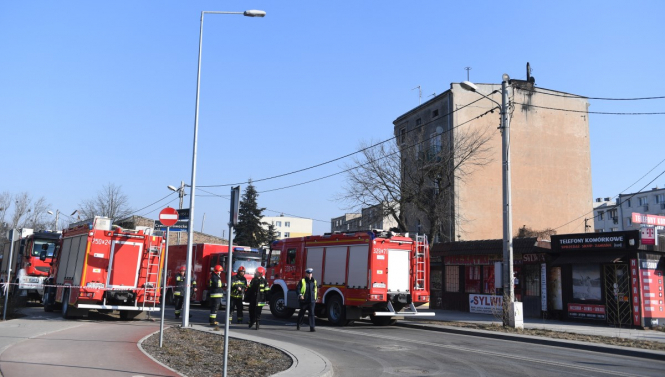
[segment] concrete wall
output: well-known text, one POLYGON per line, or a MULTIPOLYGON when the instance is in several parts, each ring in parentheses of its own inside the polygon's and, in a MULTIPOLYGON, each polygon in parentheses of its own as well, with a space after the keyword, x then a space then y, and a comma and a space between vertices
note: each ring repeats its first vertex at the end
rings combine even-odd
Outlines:
MULTIPOLYGON (((542 107, 587 111, 588 100, 579 98, 566 98, 539 93, 543 91, 555 94, 562 94, 538 87, 538 92, 518 89, 513 89, 512 98, 515 103, 510 124, 510 146, 511 160, 513 235, 523 224, 535 230, 558 228, 557 233, 584 233, 584 222, 582 218, 560 228, 559 227, 590 212, 592 207, 591 165, 588 116, 584 113, 550 110, 542 107)), ((500 121, 497 111, 465 125, 470 129, 485 130, 494 134, 489 143, 495 160, 465 177, 458 190, 458 212, 466 218, 457 231, 465 239, 490 239, 502 237, 503 208, 502 203, 502 171, 501 134, 497 129, 500 121)), ((490 100, 483 100, 475 106, 462 109, 454 114, 455 124, 459 124, 480 114, 495 105, 490 100)), ((457 84, 451 84, 455 104, 460 106, 478 99, 478 94, 464 90, 457 84)), ((489 93, 496 89, 500 89, 500 85, 478 84, 480 93, 489 93)), ((502 97, 497 93, 491 97, 500 103, 502 97)), ((456 134, 464 131, 461 126, 456 134)))
MULTIPOLYGON (((565 98, 546 94, 565 94, 537 87, 537 91, 515 89, 510 92, 514 104, 511 122, 511 159, 513 235, 524 225, 535 230, 558 228, 557 233, 584 233, 584 217, 592 217, 592 197, 589 125, 587 113, 588 101, 583 98, 565 98), (582 112, 570 112, 547 109, 543 107, 577 110, 582 112), (561 226, 581 216, 570 224, 561 226)), ((465 173, 456 179, 455 188, 454 228, 449 230, 453 239, 474 240, 502 238, 503 207, 502 202, 502 170, 501 135, 498 129, 500 118, 498 110, 470 122, 463 124, 496 106, 491 100, 484 99, 463 109, 459 108, 480 98, 479 94, 463 90, 459 84, 453 83, 450 90, 399 117, 394 123, 394 134, 399 137, 400 129, 406 126, 411 127, 415 120, 438 106, 441 115, 446 114, 445 105, 449 103, 450 111, 458 109, 451 117, 454 141, 459 142, 468 132, 484 132, 489 136, 487 156, 491 159, 486 165, 473 168, 467 166, 465 173)), ((488 94, 495 90, 500 90, 490 98, 501 104, 500 84, 477 84, 480 93, 488 94)), ((447 123, 442 119, 431 123, 426 134, 439 124, 446 130, 447 123)), ((414 227, 413 219, 408 222, 414 227)))

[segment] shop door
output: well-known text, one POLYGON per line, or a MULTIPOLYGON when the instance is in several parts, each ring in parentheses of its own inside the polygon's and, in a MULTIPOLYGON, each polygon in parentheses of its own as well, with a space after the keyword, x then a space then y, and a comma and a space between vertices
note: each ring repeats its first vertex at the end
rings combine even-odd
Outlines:
POLYGON ((629 269, 627 264, 618 264, 614 265, 604 265, 606 306, 606 314, 608 323, 619 326, 631 326, 630 287, 629 269))

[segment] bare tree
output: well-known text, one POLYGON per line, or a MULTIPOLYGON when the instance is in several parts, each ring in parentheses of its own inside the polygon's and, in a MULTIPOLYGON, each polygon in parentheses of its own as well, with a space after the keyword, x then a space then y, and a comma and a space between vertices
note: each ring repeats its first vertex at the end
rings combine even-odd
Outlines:
POLYGON ((0 194, 0 240, 5 240, 7 236, 7 231, 11 229, 29 228, 37 230, 48 229, 48 221, 46 214, 48 204, 44 196, 34 200, 30 194, 25 191, 15 195, 8 192, 4 192, 0 194))
POLYGON ((557 231, 551 228, 547 228, 542 230, 536 230, 526 226, 527 225, 523 225, 523 227, 519 228, 516 237, 521 238, 535 237, 540 240, 551 240, 551 236, 556 235, 557 231))
POLYGON ((370 148, 361 145, 362 155, 354 160, 347 173, 347 185, 344 192, 336 198, 355 206, 365 207, 383 203, 383 216, 390 217, 396 221, 398 230, 403 231, 413 230, 426 235, 432 243, 437 235, 444 240, 449 240, 447 229, 454 225, 459 226, 463 220, 460 215, 454 211, 455 184, 462 181, 478 167, 490 163, 488 142, 490 137, 488 130, 462 130, 454 133, 454 139, 452 132, 439 132, 425 136, 423 132, 411 132, 403 144, 398 145, 396 140, 370 148))
POLYGON ((79 203, 79 210, 82 218, 90 219, 96 216, 102 216, 117 220, 126 217, 132 213, 132 210, 128 203, 128 197, 122 192, 121 187, 109 182, 98 192, 95 198, 84 200, 79 203))

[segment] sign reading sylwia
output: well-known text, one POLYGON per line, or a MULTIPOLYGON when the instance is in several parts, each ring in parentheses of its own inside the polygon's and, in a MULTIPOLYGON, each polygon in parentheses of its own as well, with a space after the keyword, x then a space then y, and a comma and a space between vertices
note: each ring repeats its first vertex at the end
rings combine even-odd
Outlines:
POLYGON ((469 294, 469 304, 470 312, 473 313, 488 314, 501 313, 503 309, 502 308, 503 303, 502 296, 492 295, 485 295, 469 294))

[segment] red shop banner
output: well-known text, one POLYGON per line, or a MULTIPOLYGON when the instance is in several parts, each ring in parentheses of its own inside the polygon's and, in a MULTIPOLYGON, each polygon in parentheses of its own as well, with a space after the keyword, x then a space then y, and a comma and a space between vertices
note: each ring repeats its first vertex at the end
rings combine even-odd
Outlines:
POLYGON ((636 259, 630 259, 631 281, 631 285, 632 295, 633 299, 631 308, 632 308, 633 323, 637 326, 642 326, 642 308, 640 296, 640 288, 639 267, 636 259))

